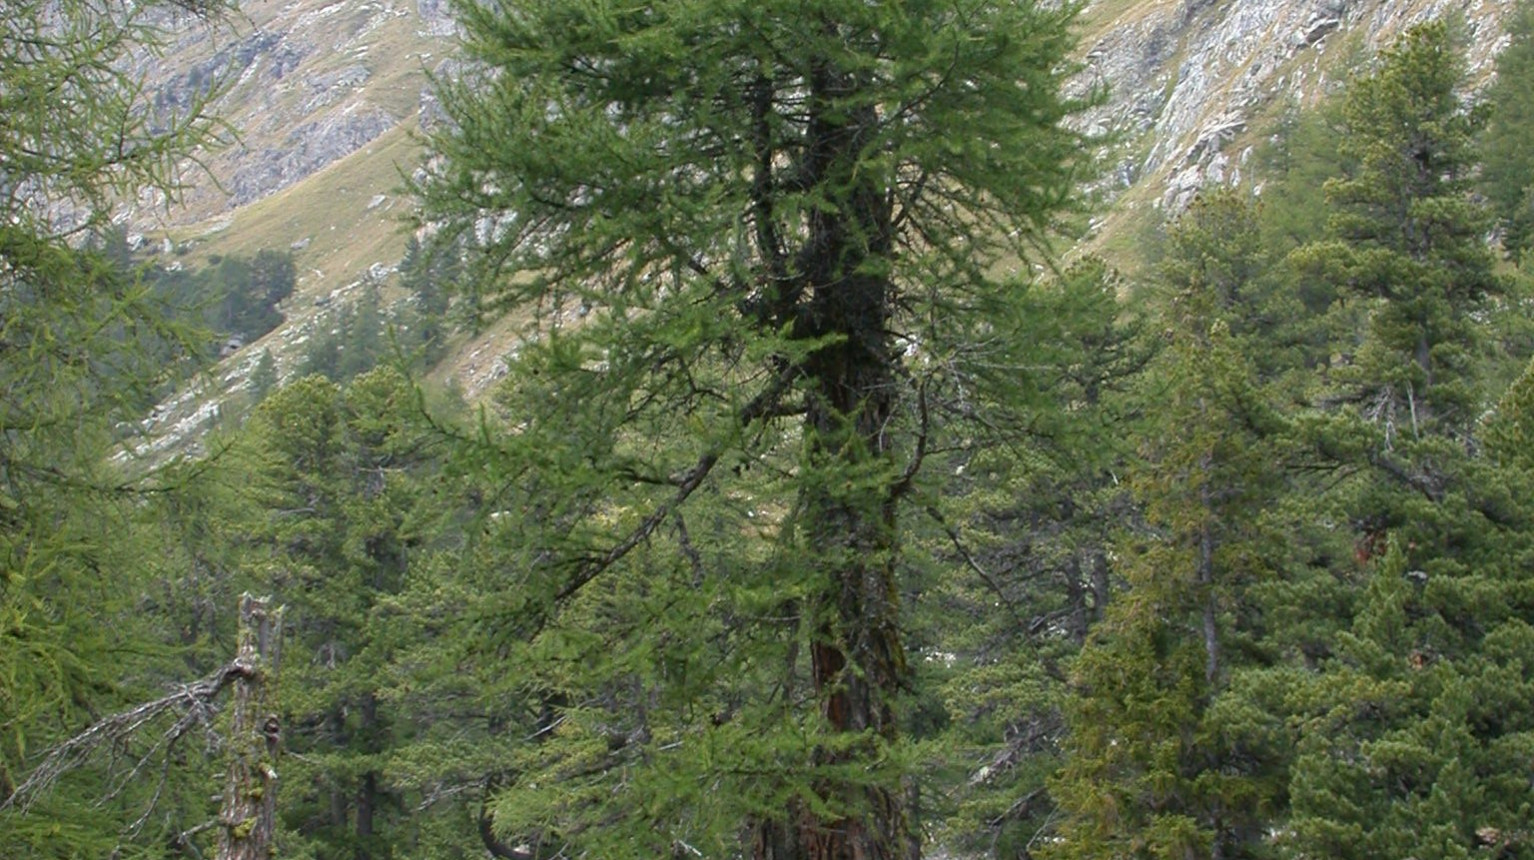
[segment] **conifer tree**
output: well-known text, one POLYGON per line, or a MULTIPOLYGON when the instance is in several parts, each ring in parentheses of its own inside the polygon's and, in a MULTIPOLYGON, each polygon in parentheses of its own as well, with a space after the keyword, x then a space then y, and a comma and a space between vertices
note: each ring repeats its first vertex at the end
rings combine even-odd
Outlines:
POLYGON ((1475 137, 1482 119, 1459 98, 1465 75, 1453 32, 1445 22, 1417 26, 1381 56, 1378 72, 1355 83, 1341 109, 1344 132, 1338 147, 1352 162, 1346 174, 1327 182, 1332 240, 1300 248, 1295 257, 1312 275, 1336 282, 1368 310, 1368 327, 1353 357, 1354 370, 1343 376, 1356 382, 1350 395, 1365 404, 1363 411, 1384 417, 1419 438, 1424 432, 1454 432, 1472 420, 1479 395, 1475 381, 1477 352, 1482 342, 1473 315, 1504 289, 1483 241, 1489 222, 1486 210, 1470 198, 1471 171, 1476 162, 1475 137))
POLYGON ((1496 59, 1496 80, 1487 90, 1487 125, 1482 142, 1482 170, 1478 187, 1486 196, 1503 232, 1503 247, 1509 257, 1519 260, 1534 238, 1534 200, 1529 193, 1534 184, 1534 154, 1527 145, 1528 135, 1534 127, 1534 102, 1530 96, 1534 75, 1534 4, 1524 1, 1517 4, 1507 28, 1510 41, 1496 59))
POLYGON ((1271 573, 1273 537, 1264 528, 1263 510, 1273 502, 1279 475, 1274 437, 1282 426, 1248 352, 1264 334, 1247 315, 1264 269, 1256 219, 1248 204, 1232 192, 1217 192, 1197 199, 1171 231, 1161 276, 1167 289, 1161 315, 1170 344, 1147 374, 1149 416, 1134 484, 1145 510, 1149 534, 1122 534, 1118 554, 1128 590, 1113 603, 1074 665, 1076 696, 1069 706, 1068 758, 1054 789, 1064 815, 1053 857, 1225 858, 1251 855, 1261 834, 1262 810, 1272 797, 1270 763, 1236 751, 1222 722, 1221 698, 1248 659, 1237 646, 1249 632, 1246 588, 1271 573))
POLYGON ((371 370, 385 354, 386 325, 381 294, 377 284, 370 283, 365 285, 350 314, 346 316, 342 331, 342 350, 338 367, 339 378, 343 380, 350 379, 371 370))
POLYGON ((10 802, 36 752, 72 734, 97 714, 111 712, 146 688, 158 690, 164 665, 151 656, 162 638, 145 624, 136 601, 143 599, 145 549, 124 535, 137 494, 150 483, 107 462, 121 422, 130 422, 177 365, 139 342, 195 351, 202 336, 168 320, 107 244, 85 241, 92 234, 105 235, 113 203, 151 188, 174 194, 181 160, 197 147, 216 143, 216 128, 202 98, 173 115, 154 112, 131 63, 137 52, 161 45, 167 6, 213 13, 223 4, 87 2, 83 0, 17 0, 0 19, 0 284, 0 823, 8 856, 98 856, 168 845, 173 816, 140 818, 154 792, 153 784, 115 785, 108 769, 87 768, 28 808, 10 802))
POLYGON ((1519 675, 1528 658, 1530 520, 1518 473, 1485 456, 1478 418, 1492 403, 1485 384, 1488 331, 1504 284, 1494 273, 1491 254, 1482 240, 1489 219, 1468 193, 1477 116, 1457 96, 1464 75, 1450 29, 1442 23, 1416 27, 1381 56, 1378 70, 1352 87, 1342 108, 1355 167, 1328 186, 1336 240, 1300 249, 1292 257, 1310 277, 1328 278, 1346 291, 1366 328, 1340 343, 1328 399, 1298 424, 1335 477, 1306 507, 1306 514, 1352 536, 1355 549, 1318 556, 1274 590, 1267 609, 1277 631, 1304 598, 1318 605, 1329 624, 1301 621, 1305 632, 1274 637, 1294 663, 1262 678, 1269 713, 1296 729, 1288 820, 1274 831, 1282 848, 1300 857, 1465 856, 1481 848, 1516 855, 1527 849, 1518 824, 1529 812, 1527 791, 1515 790, 1505 751, 1527 743, 1529 724, 1515 705, 1530 689, 1519 675))
POLYGON ((954 767, 953 788, 930 794, 929 804, 944 804, 937 840, 950 850, 1010 857, 1046 838, 1059 814, 1045 783, 1060 763, 1068 663, 1107 610, 1116 577, 1110 560, 1114 533, 1138 518, 1126 486, 1119 479, 1132 456, 1133 396, 1137 378, 1156 351, 1142 312, 1120 299, 1130 286, 1101 260, 1088 258, 1022 293, 1009 315, 993 319, 998 335, 1014 345, 1013 377, 984 410, 997 417, 986 427, 962 424, 935 446, 944 450, 941 517, 913 524, 914 540, 931 541, 938 564, 929 574, 909 577, 907 588, 923 602, 906 626, 913 651, 927 656, 916 668, 918 689, 935 688, 939 706, 919 699, 922 736, 937 750, 934 767, 954 767))
POLYGON ((519 540, 506 549, 507 599, 497 633, 542 668, 583 665, 565 678, 566 798, 506 789, 502 827, 522 827, 542 799, 542 832, 609 857, 742 850, 758 858, 895 858, 919 853, 899 735, 899 700, 910 671, 900 626, 901 504, 922 482, 929 427, 944 418, 922 394, 951 367, 984 367, 988 312, 1010 298, 992 276, 1005 256, 1034 258, 1084 159, 1077 135, 1059 126, 1074 105, 1060 95, 1075 4, 670 3, 647 6, 531 0, 502 6, 458 5, 476 74, 440 87, 451 122, 431 142, 441 161, 423 184, 424 218, 477 247, 480 274, 528 327, 502 404, 515 430, 494 437, 507 512, 518 520, 519 540))
POLYGON ((274 390, 278 385, 279 381, 277 373, 275 360, 269 348, 262 350, 247 382, 248 389, 253 403, 258 403, 274 390))
POLYGON ((420 496, 419 474, 430 454, 421 432, 410 420, 415 392, 401 375, 388 368, 358 376, 343 388, 319 376, 306 377, 271 394, 256 411, 250 426, 257 458, 252 471, 262 512, 250 535, 265 552, 250 559, 265 571, 275 598, 285 604, 294 639, 285 647, 292 660, 302 659, 307 669, 288 673, 281 700, 289 714, 286 744, 298 755, 281 812, 289 826, 322 855, 372 860, 390 856, 393 841, 403 841, 409 833, 399 790, 386 779, 383 764, 406 720, 388 701, 390 655, 400 640, 381 615, 380 606, 402 590, 416 541, 408 523, 420 496))
POLYGON ((413 296, 413 302, 405 317, 405 326, 409 332, 408 343, 420 353, 418 361, 426 367, 432 366, 444 354, 450 327, 449 313, 451 296, 461 278, 462 262, 462 249, 455 244, 443 247, 435 243, 424 244, 414 235, 407 240, 405 252, 400 264, 400 285, 413 296))

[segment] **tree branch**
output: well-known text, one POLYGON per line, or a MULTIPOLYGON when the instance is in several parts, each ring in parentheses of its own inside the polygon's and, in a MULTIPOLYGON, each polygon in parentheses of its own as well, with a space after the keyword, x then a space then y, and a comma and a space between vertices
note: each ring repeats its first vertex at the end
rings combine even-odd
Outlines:
MULTIPOLYGON (((635 548, 648 539, 660 525, 673 515, 705 480, 719 460, 723 451, 711 450, 704 454, 689 468, 674 476, 675 493, 652 511, 621 541, 599 556, 581 561, 567 581, 555 592, 553 602, 557 604, 572 597, 588 584, 621 560, 635 548)), ((742 428, 775 414, 781 397, 788 389, 797 372, 797 366, 783 368, 760 393, 740 409, 736 419, 742 428)), ((541 612, 532 624, 529 634, 536 634, 548 622, 548 612, 541 612)))
MULTIPOLYGON (((62 775, 81 766, 100 748, 120 744, 146 725, 166 714, 182 710, 181 716, 133 766, 130 777, 140 771, 157 752, 163 749, 168 754, 170 748, 195 726, 210 724, 216 712, 211 703, 235 678, 249 676, 254 669, 237 661, 232 661, 198 682, 180 686, 175 692, 100 720, 78 734, 51 749, 29 775, 9 796, 0 801, 0 811, 15 807, 25 814, 39 796, 51 789, 62 775)), ((119 794, 126 782, 124 778, 108 797, 119 794)))

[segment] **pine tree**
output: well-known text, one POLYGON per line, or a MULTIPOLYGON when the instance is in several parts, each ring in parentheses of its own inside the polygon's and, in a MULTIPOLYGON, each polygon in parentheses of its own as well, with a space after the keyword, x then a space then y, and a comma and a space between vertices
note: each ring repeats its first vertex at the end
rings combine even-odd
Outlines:
POLYGON ((455 244, 439 247, 436 243, 424 244, 413 234, 407 241, 406 249, 399 268, 401 286, 413 296, 412 313, 406 313, 406 326, 410 336, 407 342, 420 353, 418 360, 425 368, 434 365, 444 354, 450 329, 449 313, 451 296, 462 276, 462 249, 455 244))
POLYGON ((341 352, 337 370, 339 380, 347 380, 367 372, 379 363, 385 352, 385 320, 381 294, 377 285, 370 283, 364 286, 350 314, 346 315, 341 334, 341 352))
POLYGON ((1488 406, 1487 343, 1503 284, 1482 239, 1489 219, 1468 193, 1477 116, 1456 95, 1464 77, 1450 28, 1440 23, 1415 28, 1381 56, 1379 69, 1350 89, 1342 110, 1355 167, 1328 186, 1335 240, 1300 249, 1292 257, 1310 277, 1328 278, 1350 295, 1352 318, 1367 321, 1338 345, 1327 398, 1295 424, 1333 478, 1296 512, 1352 539, 1352 552, 1335 546, 1290 573, 1267 602, 1275 643, 1293 662, 1253 680, 1268 713, 1296 730, 1288 819, 1274 830, 1281 849, 1296 856, 1457 858, 1485 848, 1517 855, 1528 848, 1519 826, 1530 806, 1504 756, 1529 738, 1529 724, 1518 705, 1530 692, 1520 675, 1528 655, 1530 521, 1518 471, 1485 456, 1478 419, 1488 406), (1291 632, 1282 629, 1303 599, 1318 607, 1291 632))
POLYGON ((394 843, 404 841, 410 830, 400 789, 386 778, 384 763, 411 724, 389 701, 391 655, 403 640, 382 607, 402 591, 419 540, 410 524, 421 495, 420 475, 431 458, 423 433, 410 419, 416 391, 392 369, 379 369, 355 378, 344 388, 319 376, 306 377, 271 394, 256 411, 249 426, 256 460, 250 476, 262 510, 248 535, 262 551, 249 560, 265 571, 274 597, 286 606, 286 625, 294 632, 285 652, 296 665, 287 670, 281 697, 287 716, 286 745, 296 755, 281 811, 286 824, 320 855, 371 860, 391 856, 394 843))
POLYGON ((1530 83, 1534 81, 1534 3, 1519 2, 1507 27, 1510 42, 1496 58, 1496 81, 1487 90, 1487 125, 1482 142, 1482 169, 1478 187, 1486 196, 1503 232, 1503 247, 1510 258, 1520 259, 1534 238, 1534 198, 1530 198, 1530 188, 1534 186, 1534 155, 1526 144, 1530 129, 1534 129, 1534 103, 1530 96, 1530 83))
POLYGON ((1284 426, 1261 383, 1257 355, 1264 332, 1250 314, 1265 266, 1254 212, 1234 192, 1219 192, 1199 198, 1171 230, 1161 276, 1167 290, 1161 315, 1170 345, 1147 374, 1149 417, 1133 482, 1144 507, 1149 533, 1122 535, 1117 553, 1128 590, 1114 602, 1073 666, 1077 695, 1069 707, 1068 759, 1054 788, 1064 816, 1053 857, 1221 858, 1251 855, 1262 833, 1262 811, 1272 797, 1272 763, 1235 749, 1221 699, 1250 659, 1238 645, 1250 635, 1246 589, 1272 573, 1274 538, 1264 527, 1264 510, 1273 503, 1280 477, 1275 437, 1284 426))
POLYGON ((258 403, 279 386, 279 381, 277 373, 275 360, 269 348, 263 349, 251 373, 247 383, 253 403, 258 403))
POLYGON ((1327 183, 1332 240, 1297 250, 1296 257, 1311 273, 1340 285, 1368 312, 1368 328, 1353 357, 1352 392, 1370 414, 1380 416, 1419 437, 1425 432, 1448 431, 1473 419, 1478 396, 1474 376, 1480 341, 1474 315, 1504 289, 1483 241, 1489 222, 1486 210, 1470 198, 1471 173, 1476 161, 1474 138, 1483 118, 1463 103, 1458 93, 1465 71, 1449 25, 1441 22, 1417 27, 1381 55, 1378 72, 1355 83, 1342 108, 1343 135, 1338 146, 1351 163, 1350 171, 1327 183))
MULTIPOLYGON (((760 858, 906 858, 917 853, 896 710, 910 670, 900 630, 901 503, 920 479, 933 412, 922 381, 984 360, 988 309, 1006 299, 991 276, 1004 257, 1033 258, 1084 159, 1078 136, 1059 125, 1074 106, 1059 94, 1074 4, 725 3, 644 7, 532 0, 509 7, 460 4, 469 53, 483 73, 441 87, 452 120, 432 142, 441 166, 423 182, 424 216, 477 247, 480 273, 529 327, 502 406, 515 430, 494 437, 520 539, 507 553, 505 641, 533 641, 527 659, 594 661, 565 679, 568 744, 567 797, 544 797, 542 831, 612 858, 723 847, 748 832, 746 852, 760 858), (623 721, 610 718, 614 701, 634 705, 623 721)), ((531 822, 537 797, 510 786, 501 827, 531 822)))

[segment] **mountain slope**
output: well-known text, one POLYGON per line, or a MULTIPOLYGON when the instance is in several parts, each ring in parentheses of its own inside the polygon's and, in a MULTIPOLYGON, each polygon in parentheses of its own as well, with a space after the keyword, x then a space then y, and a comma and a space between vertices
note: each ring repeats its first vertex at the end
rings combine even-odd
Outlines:
MULTIPOLYGON (((204 391, 183 395, 181 405, 163 410, 166 422, 184 422, 190 414, 216 415, 216 402, 238 388, 262 348, 272 348, 283 371, 290 371, 305 340, 368 279, 385 282, 403 251, 401 178, 420 158, 414 133, 433 113, 427 70, 450 70, 453 28, 440 0, 347 2, 343 0, 249 0, 239 21, 213 29, 181 21, 174 50, 145 62, 144 75, 163 100, 183 104, 196 89, 224 79, 229 89, 217 104, 239 140, 206 160, 207 171, 175 206, 144 200, 130 215, 131 227, 152 248, 170 247, 192 267, 220 254, 292 248, 299 270, 298 289, 283 307, 289 322, 232 358, 204 391)), ((1080 87, 1107 86, 1110 96, 1083 121, 1096 130, 1119 134, 1097 188, 1106 203, 1085 245, 1133 269, 1136 238, 1147 221, 1183 206, 1200 187, 1249 181, 1249 160, 1267 122, 1291 105, 1310 105, 1342 85, 1348 72, 1417 21, 1452 13, 1464 15, 1469 67, 1482 79, 1489 72, 1512 0, 1097 0, 1083 16, 1080 87)), ((497 358, 512 345, 494 329, 476 342, 461 344, 438 375, 475 395, 496 377, 497 358)))
POLYGON ((1222 0, 1183 0, 1179 2, 1096 3, 1093 8, 1084 79, 1108 85, 1111 99, 1090 118, 1100 128, 1124 131, 1129 139, 1110 170, 1110 185, 1131 198, 1179 208, 1204 184, 1239 184, 1259 121, 1290 105, 1309 105, 1339 89, 1349 72, 1416 23, 1454 13, 1464 14, 1467 61, 1473 77, 1484 78, 1504 41, 1503 22, 1512 9, 1514 0, 1222 0))

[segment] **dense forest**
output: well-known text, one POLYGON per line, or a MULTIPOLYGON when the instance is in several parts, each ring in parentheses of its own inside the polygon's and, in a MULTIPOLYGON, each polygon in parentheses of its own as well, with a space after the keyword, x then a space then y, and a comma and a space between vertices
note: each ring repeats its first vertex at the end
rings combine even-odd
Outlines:
MULTIPOLYGON (((269 331, 295 282, 291 257, 270 251, 187 272, 128 250, 111 218, 115 202, 150 188, 174 193, 182 160, 224 133, 205 102, 153 109, 123 59, 164 39, 162 7, 105 0, 7 0, 0 51, 0 818, 0 854, 18 860, 746 858, 755 860, 1534 857, 1534 147, 1534 2, 1521 7, 1492 85, 1474 92, 1460 58, 1463 20, 1424 23, 1360 66, 1332 99, 1275 118, 1247 188, 1211 189, 1146 233, 1133 261, 1074 254, 1101 140, 1070 122, 1100 94, 1068 94, 1075 4, 733 0, 640 4, 573 0, 461 1, 463 74, 435 82, 447 121, 430 131, 395 305, 373 287, 335 313, 285 377, 265 354, 240 405, 191 455, 168 461, 131 456, 149 406, 207 372, 221 343, 269 331), (474 404, 421 383, 455 336, 510 319, 523 336, 493 394, 474 404)), ((179 14, 227 14, 205 0, 169 0, 179 14)))

